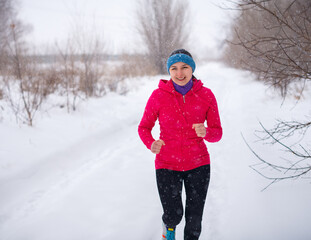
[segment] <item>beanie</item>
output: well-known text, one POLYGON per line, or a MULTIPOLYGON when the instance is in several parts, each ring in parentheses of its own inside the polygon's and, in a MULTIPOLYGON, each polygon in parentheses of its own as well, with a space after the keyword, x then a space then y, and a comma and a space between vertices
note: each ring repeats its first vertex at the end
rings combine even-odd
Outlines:
POLYGON ((195 63, 190 53, 184 49, 180 49, 173 51, 167 61, 167 68, 168 74, 170 68, 174 63, 181 62, 188 64, 192 69, 192 72, 194 72, 196 67, 195 63))

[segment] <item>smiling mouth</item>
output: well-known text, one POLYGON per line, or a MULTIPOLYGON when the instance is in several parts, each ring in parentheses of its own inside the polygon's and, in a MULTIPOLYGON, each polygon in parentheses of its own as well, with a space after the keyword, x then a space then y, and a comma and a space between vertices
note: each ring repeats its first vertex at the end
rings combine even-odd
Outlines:
POLYGON ((177 77, 178 80, 184 80, 185 78, 186 77, 180 78, 177 77))

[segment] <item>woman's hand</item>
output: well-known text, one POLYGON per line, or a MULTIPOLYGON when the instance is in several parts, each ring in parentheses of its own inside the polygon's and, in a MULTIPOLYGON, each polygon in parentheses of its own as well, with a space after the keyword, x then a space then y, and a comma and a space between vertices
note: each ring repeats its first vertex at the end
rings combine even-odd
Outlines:
POLYGON ((206 129, 203 123, 196 123, 198 124, 194 124, 192 125, 192 129, 195 129, 196 133, 198 137, 205 137, 206 135, 206 129))
POLYGON ((151 146, 151 152, 155 154, 161 153, 160 152, 160 151, 163 145, 165 145, 164 141, 160 139, 155 141, 154 141, 151 146))

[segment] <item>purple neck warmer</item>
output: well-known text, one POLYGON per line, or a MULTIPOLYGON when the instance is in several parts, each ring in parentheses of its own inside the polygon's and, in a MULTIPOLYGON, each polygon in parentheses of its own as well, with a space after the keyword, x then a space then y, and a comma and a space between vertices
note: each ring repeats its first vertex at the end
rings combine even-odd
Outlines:
POLYGON ((191 89, 193 85, 193 80, 191 79, 186 85, 182 86, 179 85, 174 82, 173 83, 175 90, 181 94, 184 95, 191 90, 191 89))

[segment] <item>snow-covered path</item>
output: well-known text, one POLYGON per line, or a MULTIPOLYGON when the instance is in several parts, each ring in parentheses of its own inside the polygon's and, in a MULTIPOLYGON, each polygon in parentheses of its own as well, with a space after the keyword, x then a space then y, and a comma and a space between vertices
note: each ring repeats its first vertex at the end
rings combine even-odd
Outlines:
MULTIPOLYGON (((144 146, 137 136, 137 127, 148 97, 157 84, 159 77, 133 81, 131 92, 125 96, 111 94, 101 99, 94 99, 82 104, 80 111, 70 116, 57 112, 51 118, 43 117, 34 129, 23 128, 19 129, 5 122, 0 124, 0 130, 8 138, 0 140, 0 240, 82 240, 89 239, 96 240, 115 239, 119 240, 160 239, 161 227, 161 207, 157 193, 153 160, 154 156, 144 146)), ((279 108, 281 100, 265 96, 265 87, 251 79, 249 74, 226 68, 219 64, 208 64, 199 68, 196 75, 201 78, 206 86, 212 89, 218 101, 224 132, 222 142, 208 145, 212 160, 212 178, 205 210, 201 239, 226 240, 241 240, 245 239, 260 240, 278 239, 287 240, 308 240, 311 236, 311 231, 308 226, 311 220, 311 198, 310 183, 306 181, 281 183, 261 193, 261 191, 268 183, 249 168, 256 160, 243 141, 241 133, 251 142, 254 140, 253 131, 259 128, 258 119, 271 125, 276 117, 283 117, 289 114, 302 115, 310 104, 310 98, 299 104, 292 111, 292 106, 279 108)), ((183 221, 177 231, 177 239, 182 239, 183 221)), ((264 145, 257 148, 264 151, 264 145)), ((157 128, 154 135, 158 134, 157 128)))

